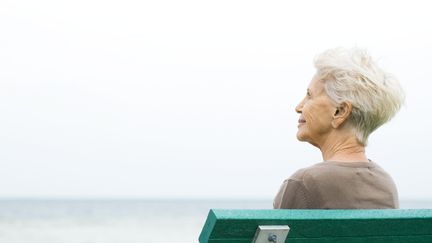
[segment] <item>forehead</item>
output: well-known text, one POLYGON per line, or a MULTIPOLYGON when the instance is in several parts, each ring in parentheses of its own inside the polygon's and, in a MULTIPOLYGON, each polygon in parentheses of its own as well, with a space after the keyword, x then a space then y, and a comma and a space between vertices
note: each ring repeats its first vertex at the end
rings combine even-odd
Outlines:
POLYGON ((309 87, 308 85, 308 90, 309 90, 316 93, 320 93, 320 92, 324 91, 324 81, 321 79, 316 75, 315 75, 310 82, 309 87))

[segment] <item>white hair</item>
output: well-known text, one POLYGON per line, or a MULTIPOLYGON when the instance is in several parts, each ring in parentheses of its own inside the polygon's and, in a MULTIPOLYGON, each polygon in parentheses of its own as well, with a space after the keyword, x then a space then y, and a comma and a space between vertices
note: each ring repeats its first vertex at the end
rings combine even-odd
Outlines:
POLYGON ((337 48, 328 50, 319 55, 315 59, 315 65, 318 77, 325 82, 325 90, 329 97, 338 105, 349 101, 352 105, 352 112, 348 118, 347 122, 354 130, 357 140, 365 146, 369 135, 380 126, 393 118, 405 100, 405 95, 399 83, 395 77, 379 68, 365 50, 356 48, 348 49, 337 48))

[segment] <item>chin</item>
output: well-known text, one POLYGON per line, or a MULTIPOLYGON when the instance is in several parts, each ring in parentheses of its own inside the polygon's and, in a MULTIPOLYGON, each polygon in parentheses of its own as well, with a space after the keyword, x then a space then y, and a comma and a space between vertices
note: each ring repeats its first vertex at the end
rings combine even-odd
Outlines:
POLYGON ((319 146, 314 142, 306 136, 303 134, 297 134, 297 139, 302 142, 307 142, 312 145, 319 148, 319 146))
POLYGON ((298 132, 296 136, 298 140, 303 142, 307 141, 307 139, 303 134, 299 133, 298 132))
POLYGON ((302 133, 298 132, 297 135, 297 139, 302 142, 306 142, 319 149, 321 149, 321 148, 317 142, 312 139, 310 138, 312 137, 307 136, 307 134, 302 133))

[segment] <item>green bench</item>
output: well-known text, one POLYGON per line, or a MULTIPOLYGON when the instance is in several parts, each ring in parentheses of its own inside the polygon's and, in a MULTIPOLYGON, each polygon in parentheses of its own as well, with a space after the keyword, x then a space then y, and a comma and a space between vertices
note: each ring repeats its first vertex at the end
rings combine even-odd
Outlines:
POLYGON ((388 209, 384 210, 210 210, 206 221, 199 238, 199 243, 266 243, 299 242, 303 243, 310 242, 365 242, 369 243, 378 242, 416 242, 425 242, 432 243, 432 209, 401 209, 395 210, 388 209))

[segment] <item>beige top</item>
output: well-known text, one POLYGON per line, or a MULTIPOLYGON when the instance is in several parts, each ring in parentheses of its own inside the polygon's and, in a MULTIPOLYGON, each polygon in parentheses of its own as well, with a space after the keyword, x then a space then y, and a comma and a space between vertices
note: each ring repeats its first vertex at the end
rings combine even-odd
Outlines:
POLYGON ((399 208, 398 195, 397 190, 394 182, 388 173, 387 173, 374 162, 323 162, 300 170, 295 173, 283 183, 274 201, 274 209, 374 209, 395 208, 399 208))

